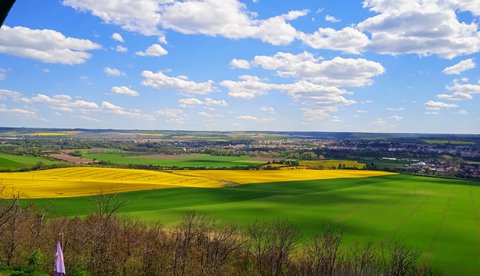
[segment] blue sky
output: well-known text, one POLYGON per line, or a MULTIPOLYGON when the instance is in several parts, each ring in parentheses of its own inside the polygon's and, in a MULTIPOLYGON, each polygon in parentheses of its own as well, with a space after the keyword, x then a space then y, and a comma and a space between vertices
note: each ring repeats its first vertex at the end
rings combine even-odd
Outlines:
POLYGON ((165 0, 55 0, 45 1, 23 0, 15 4, 0 31, 0 126, 148 129, 223 130, 287 130, 456 133, 480 133, 480 76, 477 64, 480 59, 480 6, 476 0, 422 0, 309 1, 165 0))

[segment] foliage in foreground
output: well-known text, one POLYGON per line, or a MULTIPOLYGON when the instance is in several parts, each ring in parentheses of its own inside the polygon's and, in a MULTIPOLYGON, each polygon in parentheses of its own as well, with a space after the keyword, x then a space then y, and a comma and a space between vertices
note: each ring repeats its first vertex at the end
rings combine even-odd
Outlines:
POLYGON ((125 203, 119 195, 102 195, 97 198, 97 212, 83 218, 60 218, 52 220, 46 220, 45 212, 32 207, 21 207, 18 203, 18 198, 0 202, 0 263, 17 275, 23 275, 19 267, 26 273, 37 271, 50 272, 53 265, 55 244, 59 238, 58 234, 63 232, 64 255, 68 275, 285 275, 429 275, 433 274, 428 267, 418 265, 419 254, 396 241, 392 241, 379 245, 368 243, 356 245, 350 248, 341 247, 343 232, 333 229, 322 232, 299 245, 301 237, 296 228, 286 221, 264 222, 256 222, 243 232, 234 227, 219 227, 210 219, 192 214, 186 216, 176 228, 165 228, 160 225, 147 225, 136 220, 119 219, 114 213, 125 203))

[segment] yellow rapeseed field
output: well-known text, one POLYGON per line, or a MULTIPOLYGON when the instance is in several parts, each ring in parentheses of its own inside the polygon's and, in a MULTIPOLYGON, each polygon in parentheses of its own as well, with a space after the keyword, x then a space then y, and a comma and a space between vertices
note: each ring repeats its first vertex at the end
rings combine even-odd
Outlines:
POLYGON ((11 196, 11 192, 19 191, 21 198, 45 198, 64 197, 85 196, 103 193, 121 192, 178 187, 202 187, 209 188, 222 187, 226 185, 291 181, 296 180, 307 180, 341 178, 354 178, 387 175, 392 174, 387 172, 356 170, 313 170, 303 169, 281 170, 207 170, 177 171, 164 172, 143 170, 107 168, 78 167, 24 172, 10 172, 0 173, 0 188, 5 188, 3 196, 11 196))
POLYGON ((143 170, 122 169, 108 168, 76 167, 37 171, 23 172, 0 173, 0 187, 4 187, 4 196, 10 196, 11 191, 19 191, 22 198, 42 198, 63 197, 84 196, 102 193, 120 192, 177 187, 222 187, 223 183, 208 178, 177 175, 172 173, 143 170))
POLYGON ((346 178, 358 178, 374 176, 379 176, 395 174, 395 173, 365 170, 321 170, 299 169, 286 169, 282 170, 204 170, 186 171, 176 172, 185 175, 209 178, 215 180, 221 180, 239 184, 251 184, 258 183, 279 182, 299 180, 312 180, 323 179, 346 178))
POLYGON ((79 133, 81 132, 75 131, 62 131, 60 132, 37 132, 29 134, 31 136, 61 136, 74 135, 79 133))

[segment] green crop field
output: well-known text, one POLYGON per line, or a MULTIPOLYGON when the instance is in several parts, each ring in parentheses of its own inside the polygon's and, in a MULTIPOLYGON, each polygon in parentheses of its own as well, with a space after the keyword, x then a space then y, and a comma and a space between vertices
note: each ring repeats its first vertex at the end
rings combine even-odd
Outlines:
POLYGON ((30 168, 36 166, 40 162, 46 165, 51 165, 61 163, 56 161, 55 161, 42 157, 31 156, 17 155, 9 154, 0 152, 0 170, 17 170, 26 168, 30 168))
POLYGON ((366 167, 365 163, 357 162, 359 161, 349 160, 303 160, 299 162, 299 165, 308 167, 309 168, 330 169, 336 169, 340 167, 346 168, 357 169, 363 169, 366 167))
MULTIPOLYGON (((339 227, 345 230, 344 244, 348 245, 356 241, 365 242, 369 241, 380 242, 395 238, 422 253, 421 262, 429 263, 435 269, 447 275, 480 275, 480 267, 478 263, 480 256, 480 184, 476 182, 400 175, 348 179, 337 179, 242 185, 225 188, 177 188, 123 193, 128 204, 119 211, 122 216, 137 218, 150 222, 159 221, 167 225, 175 224, 185 213, 193 211, 218 219, 222 223, 244 226, 257 219, 270 220, 277 218, 288 219, 298 227, 302 234, 307 235, 320 231, 327 225, 339 227)), ((32 200, 37 204, 55 210, 54 216, 67 215, 84 215, 93 210, 94 202, 92 197, 78 197, 76 198, 48 199, 32 200)))
POLYGON ((221 168, 244 167, 255 165, 260 165, 266 163, 248 159, 251 157, 245 156, 216 156, 204 154, 196 156, 192 156, 173 158, 154 158, 128 155, 121 152, 111 152, 101 153, 85 152, 81 153, 83 157, 112 163, 122 165, 149 165, 165 167, 192 168, 197 168, 201 167, 210 168, 221 168))
POLYGON ((474 145, 475 143, 471 141, 452 140, 440 140, 428 139, 423 141, 426 143, 431 144, 446 144, 463 145, 474 145))

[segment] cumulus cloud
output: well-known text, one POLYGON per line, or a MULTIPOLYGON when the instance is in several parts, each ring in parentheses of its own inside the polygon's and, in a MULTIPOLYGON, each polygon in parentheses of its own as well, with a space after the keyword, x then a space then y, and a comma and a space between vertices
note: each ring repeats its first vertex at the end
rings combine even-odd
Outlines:
POLYGON ((104 67, 104 73, 108 76, 125 76, 125 73, 121 71, 118 69, 108 67, 104 67))
POLYGON ((142 83, 142 85, 150 87, 161 90, 169 89, 178 91, 184 94, 205 94, 210 93, 216 91, 216 89, 213 85, 213 81, 209 80, 205 82, 197 82, 190 80, 185 76, 181 76, 171 77, 166 75, 161 72, 154 73, 154 72, 146 70, 147 71, 143 71, 141 75, 145 78, 142 83))
POLYGON ((127 52, 128 50, 129 49, 120 45, 117 45, 115 49, 116 52, 127 52))
POLYGON ((444 102, 429 100, 429 101, 425 103, 425 107, 430 110, 433 110, 438 111, 438 110, 446 108, 446 109, 455 108, 459 106, 455 104, 449 104, 444 102))
POLYGON ((18 117, 31 119, 32 118, 38 118, 38 117, 37 113, 31 110, 24 109, 18 108, 9 108, 3 104, 0 104, 0 113, 5 113, 8 115, 12 115, 18 117))
POLYGON ((454 81, 453 85, 445 87, 448 88, 446 89, 452 92, 451 94, 445 94, 447 93, 437 95, 437 98, 448 100, 458 101, 465 100, 471 100, 473 99, 473 95, 478 94, 480 94, 480 84, 459 83, 459 82, 454 81))
POLYGON ((199 105, 203 104, 202 101, 196 98, 187 98, 183 99, 179 99, 179 105, 183 107, 199 105))
POLYGON ((62 95, 56 95, 50 96, 42 94, 37 94, 37 95, 29 99, 29 102, 39 104, 45 105, 50 108, 58 111, 87 113, 93 111, 98 111, 99 107, 96 103, 79 99, 74 99, 70 96, 61 94, 62 95))
POLYGON ((107 101, 103 101, 101 105, 101 110, 107 113, 122 116, 134 118, 140 118, 144 120, 152 121, 155 120, 153 116, 152 115, 144 114, 139 110, 135 109, 131 110, 127 110, 124 108, 120 106, 114 104, 107 101))
POLYGON ((113 40, 124 43, 125 42, 122 36, 118 33, 113 33, 111 37, 113 40))
POLYGON ((220 84, 228 89, 228 93, 231 97, 247 99, 251 99, 259 95, 262 95, 273 89, 275 89, 276 85, 263 82, 261 79, 255 76, 245 75, 239 76, 239 81, 225 80, 220 83, 220 84))
POLYGON ((210 98, 205 98, 203 102, 206 106, 219 106, 224 107, 228 106, 228 103, 224 100, 217 100, 210 98))
POLYGON ((372 78, 383 73, 384 69, 381 64, 364 59, 347 59, 339 57, 329 60, 323 60, 308 52, 297 54, 279 52, 272 56, 256 56, 249 62, 251 65, 274 71, 281 77, 298 79, 294 82, 281 84, 267 82, 255 76, 247 75, 240 76, 238 81, 224 80, 220 84, 228 89, 229 96, 238 98, 249 99, 274 91, 282 92, 288 94, 296 101, 305 106, 303 109, 304 117, 313 120, 324 118, 337 111, 340 107, 354 104, 355 100, 347 99, 344 95, 349 93, 341 87, 355 87, 368 85, 373 82, 372 78))
POLYGON ((199 99, 195 98, 189 98, 179 99, 179 105, 182 107, 192 106, 199 105, 204 105, 209 107, 214 106, 219 106, 224 107, 228 106, 228 103, 224 100, 217 100, 210 98, 206 97, 203 101, 199 99))
POLYGON ((342 51, 342 52, 354 54, 358 54, 365 49, 365 48, 370 42, 367 36, 363 33, 354 28, 350 27, 346 27, 340 30, 336 30, 331 28, 320 28, 312 34, 299 33, 298 38, 302 41, 307 45, 315 49, 325 49, 342 51))
POLYGON ((432 0, 420 1, 371 0, 364 0, 363 6, 379 14, 365 20, 357 25, 360 31, 371 33, 371 41, 367 49, 382 54, 415 54, 423 56, 436 55, 450 59, 457 56, 475 53, 480 50, 480 35, 477 24, 473 22, 469 23, 459 21, 456 12, 456 8, 472 11, 470 5, 459 5, 460 1, 436 1, 432 0))
POLYGON ((386 71, 380 63, 360 58, 348 58, 336 57, 330 60, 325 61, 315 57, 310 52, 304 52, 296 55, 284 52, 279 52, 272 56, 255 56, 252 63, 267 70, 275 70, 279 76, 286 77, 292 77, 309 80, 310 81, 327 85, 344 86, 362 86, 372 84, 372 77, 382 74, 386 71))
POLYGON ((124 0, 120 1, 112 0, 104 0, 100 1, 96 0, 64 0, 63 4, 83 12, 90 12, 95 16, 100 17, 104 22, 121 26, 124 30, 136 32, 146 35, 162 35, 162 33, 157 27, 161 20, 160 10, 161 8, 160 3, 168 1, 148 0, 124 0))
POLYGON ((190 0, 182 1, 160 0, 125 0, 119 1, 107 0, 103 1, 87 0, 64 0, 63 4, 81 11, 88 11, 101 18, 104 22, 119 25, 125 30, 137 32, 147 35, 155 35, 163 37, 163 30, 172 30, 185 34, 201 34, 209 36, 220 36, 232 39, 255 38, 274 45, 283 45, 288 44, 295 40, 297 31, 289 22, 307 14, 308 10, 292 11, 284 14, 263 19, 258 19, 255 13, 248 11, 247 6, 238 0, 190 0))
POLYGON ((0 53, 3 53, 38 60, 47 63, 74 64, 81 64, 92 56, 87 51, 101 48, 101 46, 87 39, 80 39, 68 37, 57 31, 46 29, 40 30, 17 26, 12 28, 7 26, 0 27, 0 53))
POLYGON ((141 56, 160 56, 168 54, 168 51, 164 49, 161 45, 157 44, 154 44, 150 46, 144 51, 140 51, 136 52, 136 55, 141 56))
POLYGON ((139 93, 136 91, 128 87, 124 86, 115 86, 111 88, 111 92, 114 94, 125 95, 135 97, 139 96, 139 93))
POLYGON ((168 123, 177 123, 182 124, 180 123, 185 123, 186 119, 186 115, 184 111, 180 109, 165 108, 157 111, 156 114, 157 114, 165 118, 168 123))
POLYGON ((8 99, 17 102, 21 102, 28 103, 29 101, 29 99, 25 97, 24 96, 23 94, 19 92, 6 89, 0 89, 0 99, 8 99))
POLYGON ((232 59, 232 61, 230 63, 230 67, 236 69, 236 68, 241 69, 250 69, 251 67, 249 61, 242 59, 232 59))
POLYGON ((456 64, 449 67, 446 67, 442 72, 445 74, 450 75, 459 74, 465 71, 475 68, 476 64, 474 63, 473 59, 469 58, 470 59, 463 60, 456 64))
POLYGON ((329 22, 336 23, 340 22, 342 20, 335 18, 336 17, 330 15, 326 15, 325 18, 325 20, 329 22))
MULTIPOLYGON (((94 113, 105 114, 110 114, 134 118, 140 118, 149 121, 154 120, 153 116, 148 114, 144 114, 141 110, 135 109, 128 110, 122 107, 116 105, 109 102, 105 101, 100 104, 82 99, 74 98, 71 96, 62 94, 56 95, 51 95, 51 96, 39 93, 31 97, 28 97, 17 91, 5 90, 0 90, 0 99, 8 99, 14 102, 18 102, 29 107, 28 110, 34 113, 34 106, 43 106, 53 110, 56 112, 67 112, 73 114, 78 117, 81 116, 89 116, 94 113)), ((19 114, 23 112, 26 116, 31 113, 24 112, 19 109, 8 109, 19 114)), ((7 112, 6 108, 3 112, 7 112)))

